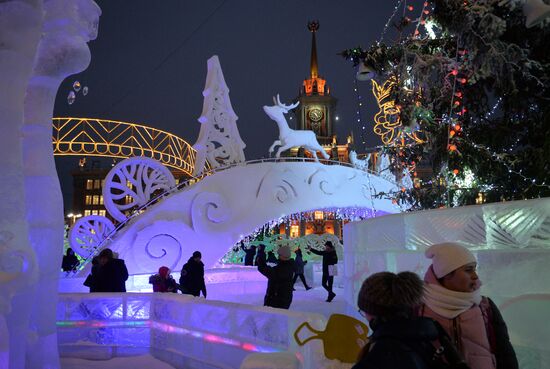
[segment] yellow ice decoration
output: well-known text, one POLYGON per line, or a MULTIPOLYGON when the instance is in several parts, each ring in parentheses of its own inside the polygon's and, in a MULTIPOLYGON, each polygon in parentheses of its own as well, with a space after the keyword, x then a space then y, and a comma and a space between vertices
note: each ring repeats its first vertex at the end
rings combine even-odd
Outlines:
POLYGON ((396 143, 401 145, 405 145, 405 136, 410 138, 416 142, 421 143, 425 141, 420 138, 416 132, 409 133, 402 131, 402 124, 400 114, 400 109, 391 98, 391 94, 396 84, 396 79, 393 75, 380 86, 373 78, 372 83, 372 92, 376 99, 380 110, 376 114, 374 118, 375 124, 373 130, 375 134, 379 135, 384 144, 388 145, 396 143))
POLYGON ((327 359, 333 360, 336 359, 344 363, 355 363, 361 350, 368 341, 368 326, 362 322, 350 316, 339 314, 334 314, 330 316, 324 331, 315 330, 307 321, 303 323, 295 330, 294 337, 298 345, 302 346, 308 342, 315 339, 320 339, 323 341, 324 353, 327 359), (302 341, 299 336, 299 332, 305 327, 315 334, 302 341))

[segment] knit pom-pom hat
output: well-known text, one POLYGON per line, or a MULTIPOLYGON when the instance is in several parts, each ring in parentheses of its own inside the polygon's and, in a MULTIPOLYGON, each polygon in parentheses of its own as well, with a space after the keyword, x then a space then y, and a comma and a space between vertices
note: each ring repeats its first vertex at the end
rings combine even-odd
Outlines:
POLYGON ((454 242, 449 242, 447 243, 436 244, 429 247, 425 252, 425 256, 430 259, 432 259, 432 264, 433 270, 437 278, 441 278, 455 270, 465 265, 477 261, 473 253, 461 244, 454 242))
POLYGON ((410 272, 403 272, 396 274, 389 272, 380 272, 372 275, 366 279, 363 283, 358 296, 358 305, 359 309, 373 316, 387 316, 402 312, 406 313, 411 312, 413 308, 421 304, 424 290, 423 283, 421 279, 414 273, 410 272))

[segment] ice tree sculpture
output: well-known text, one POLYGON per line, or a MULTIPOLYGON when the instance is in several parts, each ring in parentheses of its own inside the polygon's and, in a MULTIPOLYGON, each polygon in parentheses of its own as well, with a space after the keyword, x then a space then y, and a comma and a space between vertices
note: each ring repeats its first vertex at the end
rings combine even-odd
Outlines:
POLYGON ((27 217, 25 211, 25 181, 23 169, 23 151, 21 137, 21 130, 24 120, 24 100, 27 84, 32 72, 34 58, 42 32, 42 1, 0 1, 0 78, 0 124, 2 131, 0 138, 0 167, 2 171, 0 211, 0 233, 3 239, 0 243, 0 258, 17 253, 29 255, 27 272, 12 279, 13 273, 18 273, 10 263, 0 262, 0 368, 21 368, 25 366, 25 349, 30 312, 29 295, 28 287, 35 279, 35 263, 33 259, 33 251, 29 242, 27 217), (15 280, 20 285, 14 289, 15 280))
POLYGON ((124 221, 127 217, 124 212, 146 204, 152 198, 154 194, 160 191, 166 191, 176 186, 175 180, 171 172, 159 162, 153 159, 145 157, 133 157, 124 160, 115 165, 106 176, 103 191, 104 205, 112 217, 120 221, 124 221))
POLYGON ((238 131, 236 123, 238 118, 233 110, 229 97, 229 90, 225 82, 218 57, 214 54, 207 62, 208 71, 205 88, 203 92, 204 99, 202 115, 198 120, 201 124, 198 140, 193 146, 197 151, 197 155, 195 166, 194 175, 200 175, 204 169, 206 159, 213 168, 234 163, 244 162, 245 158, 243 150, 246 146, 242 140, 238 131))
POLYGON ((25 103, 25 119, 23 129, 23 149, 27 219, 29 223, 29 239, 36 254, 39 273, 39 281, 32 290, 33 299, 26 302, 32 306, 30 327, 28 335, 35 337, 27 342, 26 367, 38 368, 55 367, 59 365, 56 330, 57 280, 59 273, 59 264, 63 251, 63 231, 64 221, 62 196, 54 160, 51 142, 51 122, 56 95, 61 82, 70 75, 80 72, 88 67, 91 57, 87 42, 96 38, 99 18, 101 12, 98 6, 91 0, 46 0, 44 4, 43 34, 34 61, 34 68, 26 90, 25 103))
MULTIPOLYGON (((5 294, 0 314, 6 315, 6 325, 0 328, 0 368, 60 368, 57 350, 55 316, 57 301, 57 282, 63 242, 63 217, 61 193, 53 159, 51 140, 51 122, 54 100, 61 81, 69 75, 85 69, 91 60, 86 42, 96 36, 99 9, 92 0, 14 0, 0 2, 0 72, 0 121, 3 131, 0 137, 0 166, 3 171, 3 180, 0 187, 5 200, 0 205, 0 231, 10 235, 9 240, 2 245, 2 260, 18 257, 19 263, 0 263, 1 275, 20 273, 14 295, 5 294)), ((9 277, 0 279, 1 291, 8 291, 13 282, 9 277)))
POLYGON ((71 248, 82 257, 87 258, 96 251, 99 245, 115 228, 112 222, 106 217, 95 215, 91 215, 85 217, 79 218, 71 228, 69 234, 69 240, 71 248))

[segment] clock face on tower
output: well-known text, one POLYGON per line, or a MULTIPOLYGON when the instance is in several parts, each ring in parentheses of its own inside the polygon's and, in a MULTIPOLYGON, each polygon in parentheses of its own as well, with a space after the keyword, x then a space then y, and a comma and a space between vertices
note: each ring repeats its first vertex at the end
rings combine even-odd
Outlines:
POLYGON ((321 109, 317 108, 313 108, 308 111, 308 117, 313 123, 317 123, 320 122, 323 117, 323 112, 321 109))

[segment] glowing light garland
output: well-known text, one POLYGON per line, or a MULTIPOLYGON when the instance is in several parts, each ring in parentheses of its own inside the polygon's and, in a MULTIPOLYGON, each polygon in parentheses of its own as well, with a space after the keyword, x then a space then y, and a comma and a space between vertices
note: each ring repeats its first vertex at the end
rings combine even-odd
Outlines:
POLYGON ((358 91, 359 91, 359 87, 357 83, 357 79, 355 77, 355 72, 354 74, 353 80, 354 82, 354 92, 356 93, 356 97, 358 106, 356 113, 357 121, 361 127, 361 142, 363 146, 366 146, 366 127, 364 123, 362 122, 361 109, 362 105, 363 105, 362 101, 362 97, 358 91))
POLYGON ((377 42, 377 46, 378 45, 382 42, 384 37, 386 33, 390 23, 397 13, 398 10, 403 0, 398 0, 390 17, 384 26, 379 39, 377 42))

